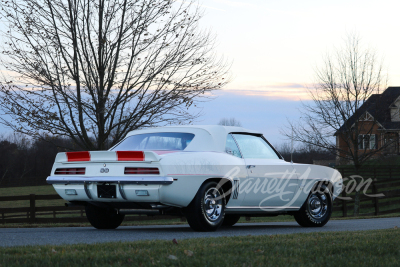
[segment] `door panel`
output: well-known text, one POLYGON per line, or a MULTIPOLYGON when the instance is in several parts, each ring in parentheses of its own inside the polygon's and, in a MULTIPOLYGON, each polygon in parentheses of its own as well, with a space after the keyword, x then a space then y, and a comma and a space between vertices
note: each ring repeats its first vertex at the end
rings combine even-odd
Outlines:
POLYGON ((242 182, 241 188, 246 194, 244 201, 242 202, 242 206, 261 207, 282 207, 291 206, 291 202, 295 193, 298 189, 298 178, 294 171, 293 165, 282 160, 254 159, 245 159, 246 165, 247 165, 248 177, 247 181, 242 182))
POLYGON ((284 161, 272 146, 260 135, 238 133, 234 133, 233 136, 238 146, 247 167, 248 177, 241 185, 240 191, 245 193, 246 195, 242 203, 242 207, 282 207, 291 206, 291 202, 298 188, 298 177, 294 171, 292 164, 284 161))

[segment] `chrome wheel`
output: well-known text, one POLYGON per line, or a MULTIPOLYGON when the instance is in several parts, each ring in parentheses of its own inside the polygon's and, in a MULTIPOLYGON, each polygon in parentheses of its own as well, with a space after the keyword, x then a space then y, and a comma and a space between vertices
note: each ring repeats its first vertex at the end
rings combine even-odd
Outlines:
POLYGON ((223 192, 222 188, 218 188, 218 183, 215 181, 209 181, 202 184, 197 193, 195 197, 192 201, 188 207, 183 210, 190 226, 193 230, 198 231, 216 231, 222 224, 224 220, 225 208, 226 203, 223 192))
POLYGON ((212 187, 213 188, 209 188, 205 194, 203 202, 205 214, 208 220, 213 222, 219 219, 222 213, 223 198, 222 198, 220 193, 217 189, 212 187))
POLYGON ((325 184, 316 184, 310 193, 308 197, 299 210, 294 213, 295 220, 303 227, 321 227, 325 225, 329 220, 331 216, 332 212, 332 196, 330 191, 325 184))
POLYGON ((323 194, 318 193, 314 193, 308 198, 307 203, 307 208, 311 217, 315 219, 319 219, 323 217, 324 217, 327 212, 328 208, 328 202, 327 197, 323 194))

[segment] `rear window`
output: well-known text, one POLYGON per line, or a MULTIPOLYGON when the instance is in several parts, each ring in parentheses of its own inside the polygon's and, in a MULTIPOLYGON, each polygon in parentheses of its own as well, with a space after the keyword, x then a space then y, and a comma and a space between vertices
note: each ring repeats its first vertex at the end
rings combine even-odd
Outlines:
POLYGON ((194 137, 194 134, 188 133, 182 133, 171 132, 167 133, 154 133, 142 134, 130 136, 125 139, 120 143, 111 150, 113 151, 121 151, 144 150, 183 150, 187 147, 194 137))

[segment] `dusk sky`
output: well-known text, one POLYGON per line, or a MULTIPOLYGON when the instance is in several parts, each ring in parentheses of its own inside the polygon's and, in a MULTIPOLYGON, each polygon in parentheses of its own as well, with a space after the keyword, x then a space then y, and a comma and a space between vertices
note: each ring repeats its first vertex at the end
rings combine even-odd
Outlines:
MULTIPOLYGON (((296 120, 299 115, 300 100, 307 101, 306 87, 312 86, 314 70, 321 62, 322 56, 336 47, 341 46, 347 33, 356 31, 362 39, 362 43, 375 49, 385 60, 385 65, 389 79, 388 86, 400 86, 400 51, 399 47, 400 33, 400 22, 398 18, 399 1, 389 0, 374 1, 362 0, 343 1, 287 0, 278 1, 260 0, 203 0, 199 1, 205 12, 200 24, 202 28, 211 29, 217 38, 216 51, 232 62, 232 82, 216 94, 216 99, 202 104, 204 114, 195 124, 216 124, 223 117, 233 117, 239 120, 244 127, 262 132, 274 144, 284 143, 284 138, 279 134, 279 130, 286 123, 286 119, 296 120)), ((8 131, 1 127, 2 131, 8 131)))
POLYGON ((323 55, 344 43, 344 39, 348 33, 356 32, 361 38, 363 44, 376 50, 378 54, 384 58, 384 63, 389 79, 388 86, 400 86, 400 51, 399 47, 400 35, 400 25, 397 12, 400 2, 388 0, 378 1, 350 1, 338 0, 334 1, 290 0, 276 1, 254 0, 243 1, 219 0, 203 0, 202 3, 205 13, 202 23, 203 27, 209 28, 217 35, 218 41, 217 51, 233 61, 232 70, 234 80, 219 93, 217 99, 204 105, 204 115, 200 124, 216 124, 221 117, 236 117, 244 127, 260 131, 275 145, 286 141, 279 133, 279 129, 285 124, 287 118, 294 120, 299 117, 300 100, 308 100, 305 88, 312 86, 315 68, 321 63, 323 55))

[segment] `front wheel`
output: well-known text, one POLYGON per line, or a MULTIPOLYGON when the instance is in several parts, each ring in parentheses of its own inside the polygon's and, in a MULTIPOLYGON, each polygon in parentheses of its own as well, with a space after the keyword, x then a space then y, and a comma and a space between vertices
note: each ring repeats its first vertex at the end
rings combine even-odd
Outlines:
POLYGON ((329 190, 325 185, 311 191, 307 199, 301 208, 293 215, 298 224, 304 227, 321 227, 325 225, 329 220, 331 216, 332 210, 332 198, 331 194, 329 190))
POLYGON ((185 214, 188 222, 191 228, 196 231, 216 231, 222 224, 224 220, 225 198, 223 197, 224 193, 221 188, 218 188, 216 182, 207 182, 201 186, 198 192, 193 200, 190 204, 185 210, 185 214))
POLYGON ((118 214, 116 210, 111 208, 109 209, 103 208, 90 204, 88 204, 85 208, 86 216, 88 220, 92 226, 98 229, 114 229, 121 225, 125 215, 123 214, 118 214))

